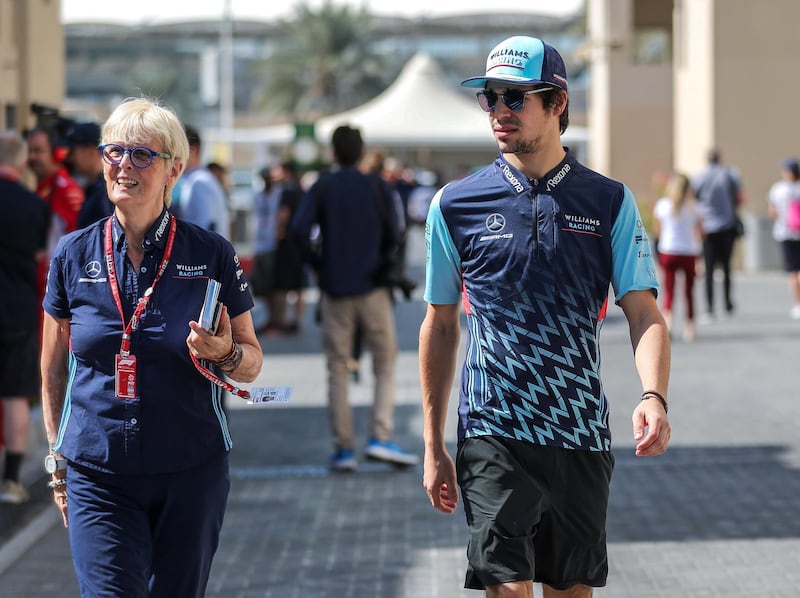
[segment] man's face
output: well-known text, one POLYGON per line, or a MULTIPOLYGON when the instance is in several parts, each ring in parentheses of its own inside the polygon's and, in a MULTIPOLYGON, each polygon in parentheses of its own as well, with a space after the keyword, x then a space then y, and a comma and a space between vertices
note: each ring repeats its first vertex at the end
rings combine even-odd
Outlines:
POLYGON ((189 150, 189 155, 187 159, 186 168, 189 169, 193 168, 199 165, 200 161, 201 153, 199 145, 190 145, 189 150))
POLYGON ((99 152, 95 146, 87 145, 75 145, 70 148, 67 159, 75 174, 88 178, 94 177, 102 171, 102 160, 99 152))
POLYGON ((59 166, 53 157, 53 149, 47 136, 44 132, 36 131, 29 136, 28 141, 28 166, 35 175, 37 180, 41 181, 58 170, 59 166))
POLYGON ((536 88, 532 86, 518 86, 499 84, 491 84, 487 87, 497 94, 498 98, 493 110, 489 112, 490 121, 499 150, 504 154, 535 154, 542 150, 544 143, 553 137, 559 138, 559 117, 551 110, 545 109, 540 94, 533 94, 525 95, 522 107, 517 111, 511 110, 502 99, 502 93, 509 89, 528 91, 536 88))
POLYGON ((288 178, 284 169, 281 165, 274 165, 271 169, 271 177, 272 181, 276 183, 280 183, 285 182, 288 178))

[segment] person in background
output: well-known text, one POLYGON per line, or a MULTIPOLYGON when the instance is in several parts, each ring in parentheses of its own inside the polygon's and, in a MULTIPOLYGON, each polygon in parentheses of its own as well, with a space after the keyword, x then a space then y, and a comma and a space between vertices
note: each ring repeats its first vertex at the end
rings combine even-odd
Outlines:
POLYGON ((39 395, 38 359, 39 351, 39 310, 40 298, 37 284, 39 264, 45 259, 48 229, 50 225, 50 211, 45 201, 18 181, 26 166, 26 145, 21 136, 14 131, 0 132, 0 208, 4 216, 0 220, 0 294, 4 298, 0 303, 0 394, 5 450, 3 474, 0 484, 0 502, 17 504, 28 500, 28 492, 20 481, 20 469, 27 446, 30 423, 30 400, 39 395))
POLYGON ((72 557, 82 596, 203 596, 218 543, 230 485, 228 457, 232 441, 222 406, 224 390, 238 391, 222 377, 241 382, 253 381, 260 371, 263 357, 251 319, 252 298, 233 247, 222 237, 173 216, 169 209, 172 188, 186 164, 190 148, 183 128, 174 111, 147 98, 131 98, 118 105, 103 126, 101 149, 108 195, 115 207, 114 216, 63 237, 52 256, 45 299, 41 361, 43 422, 51 451, 45 462, 56 504, 69 531, 72 557), (219 325, 214 332, 197 324, 210 278, 221 283, 219 325))
POLYGON ((66 160, 73 176, 82 182, 85 198, 78 215, 77 228, 83 228, 112 214, 113 208, 107 194, 105 182, 103 178, 103 164, 98 147, 100 140, 100 126, 92 122, 75 124, 67 133, 66 140, 69 148, 66 160))
POLYGON ((740 178, 736 170, 722 163, 720 150, 712 149, 707 154, 708 163, 705 169, 692 178, 691 184, 703 219, 703 244, 706 310, 701 319, 701 323, 711 323, 715 317, 714 286, 714 273, 717 267, 722 269, 725 313, 730 317, 735 309, 732 297, 731 260, 736 239, 738 234, 738 209, 745 201, 740 178))
POLYGON ((225 166, 217 162, 213 161, 206 164, 207 170, 217 179, 226 195, 227 197, 229 193, 229 171, 225 166))
POLYGON ((70 175, 66 166, 57 160, 58 145, 54 133, 44 128, 36 128, 27 133, 28 154, 28 166, 36 178, 36 193, 48 203, 52 216, 48 245, 48 251, 52 251, 60 238, 65 234, 77 229, 79 213, 85 198, 83 189, 70 175))
POLYGON ((184 126, 189 142, 190 152, 186 167, 186 171, 181 183, 179 208, 180 212, 179 217, 204 229, 218 233, 226 239, 230 239, 230 218, 225 191, 216 177, 206 168, 201 163, 201 140, 198 130, 194 127, 188 124, 184 126))
POLYGON ((364 174, 357 167, 365 149, 360 130, 341 125, 332 133, 332 146, 337 168, 319 178, 302 199, 291 228, 305 243, 309 241, 313 226, 319 226, 321 242, 316 263, 321 294, 320 305, 323 341, 328 373, 328 401, 334 448, 328 466, 334 471, 353 471, 357 468, 353 414, 348 395, 348 367, 356 328, 361 327, 371 356, 375 383, 370 434, 364 453, 367 459, 383 461, 400 466, 415 465, 419 459, 390 440, 394 430, 395 368, 397 345, 391 290, 380 282, 384 274, 381 263, 385 248, 396 248, 399 238, 397 218, 386 184, 378 177, 364 174))
POLYGON ((781 179, 771 186, 768 196, 768 214, 774 220, 773 229, 773 237, 780 246, 791 297, 793 304, 790 311, 790 317, 795 320, 800 319, 800 162, 795 158, 788 158, 781 163, 781 179))
POLYGON ((663 272, 664 282, 663 313, 668 327, 672 330, 676 274, 682 271, 685 305, 685 321, 682 332, 683 340, 692 341, 695 337, 694 313, 694 285, 696 261, 700 251, 700 240, 702 236, 702 220, 696 205, 691 195, 691 185, 687 176, 676 172, 670 177, 666 190, 666 196, 659 199, 654 207, 654 235, 658 242, 658 260, 663 272))
POLYGON ((432 199, 438 190, 440 185, 440 177, 435 171, 424 170, 419 173, 417 179, 418 184, 411 192, 408 203, 409 223, 417 225, 424 225, 426 220, 429 207, 432 199))
POLYGON ((308 284, 303 246, 289 228, 303 194, 298 179, 296 166, 290 161, 284 161, 274 166, 271 170, 272 182, 279 190, 280 195, 277 219, 277 241, 274 294, 276 315, 273 321, 280 331, 289 334, 297 334, 301 328, 305 306, 302 289, 308 284), (288 316, 290 302, 292 306, 292 318, 288 316))
POLYGON ((567 73, 558 50, 536 38, 516 35, 498 44, 488 55, 485 74, 464 80, 461 85, 477 89, 478 104, 485 111, 500 154, 491 165, 438 191, 431 205, 426 224, 427 266, 425 296, 428 306, 420 331, 419 352, 425 449, 423 486, 433 507, 448 514, 455 510, 461 490, 469 530, 467 588, 485 589, 487 597, 532 598, 534 581, 544 584, 544 597, 590 598, 593 586, 604 586, 607 577, 606 522, 610 480, 613 468, 608 400, 601 384, 598 334, 607 310, 610 284, 627 320, 642 390, 632 416, 636 456, 654 456, 665 452, 670 435, 666 401, 670 361, 669 334, 656 302, 657 277, 648 239, 630 189, 583 166, 562 145, 560 136, 569 124, 567 73), (444 428, 458 351, 462 304, 469 332, 460 393, 457 468, 446 447, 444 428))
POLYGON ((262 188, 254 194, 253 209, 255 223, 254 246, 254 257, 251 274, 251 286, 254 297, 260 298, 266 306, 268 313, 266 322, 259 332, 270 335, 282 334, 283 330, 279 322, 280 312, 278 296, 275 289, 276 279, 276 261, 278 242, 278 223, 281 195, 281 190, 273 181, 272 168, 268 166, 261 169, 260 173, 263 183, 262 188))

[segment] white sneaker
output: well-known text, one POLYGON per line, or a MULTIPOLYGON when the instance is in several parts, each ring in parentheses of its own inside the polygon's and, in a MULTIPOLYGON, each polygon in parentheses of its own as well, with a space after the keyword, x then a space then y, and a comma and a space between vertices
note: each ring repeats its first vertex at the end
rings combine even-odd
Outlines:
POLYGON ((406 451, 394 443, 387 441, 380 441, 374 438, 369 441, 365 451, 365 455, 368 460, 386 462, 401 467, 417 465, 420 459, 417 456, 406 451))
POLYGON ((28 501, 28 493, 22 484, 13 480, 4 480, 0 489, 0 503, 19 504, 28 501))
POLYGON ((711 325, 714 321, 714 317, 712 313, 705 312, 699 315, 697 319, 700 325, 711 325))
POLYGON ((800 305, 794 305, 790 311, 790 315, 791 319, 797 320, 800 319, 800 305))

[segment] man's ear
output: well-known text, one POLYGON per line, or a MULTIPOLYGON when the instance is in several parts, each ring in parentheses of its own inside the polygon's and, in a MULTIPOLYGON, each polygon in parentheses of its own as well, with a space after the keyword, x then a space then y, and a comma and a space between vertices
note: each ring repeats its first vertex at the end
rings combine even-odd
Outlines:
POLYGON ((565 109, 567 104, 567 92, 563 90, 559 90, 558 96, 558 100, 553 106, 553 114, 556 116, 561 116, 565 109))

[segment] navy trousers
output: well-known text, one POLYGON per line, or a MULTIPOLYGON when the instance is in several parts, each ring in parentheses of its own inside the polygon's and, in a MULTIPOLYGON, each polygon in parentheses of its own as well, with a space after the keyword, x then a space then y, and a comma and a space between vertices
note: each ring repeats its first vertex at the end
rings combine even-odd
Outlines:
POLYGON ((143 476, 127 476, 109 475, 70 465, 67 472, 68 517, 71 551, 82 597, 126 597, 200 598, 204 595, 214 554, 217 548, 230 486, 228 458, 226 456, 192 470, 171 474, 143 476))

